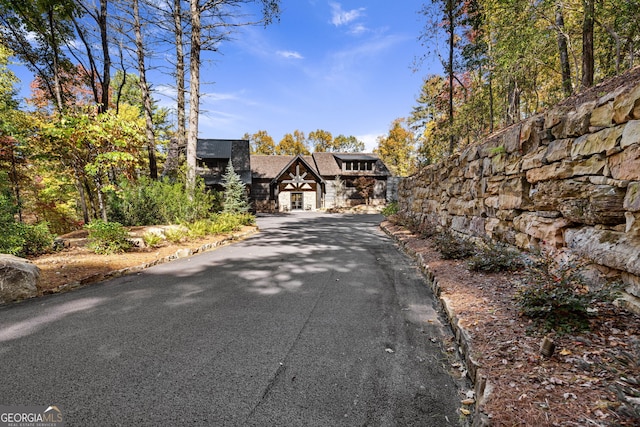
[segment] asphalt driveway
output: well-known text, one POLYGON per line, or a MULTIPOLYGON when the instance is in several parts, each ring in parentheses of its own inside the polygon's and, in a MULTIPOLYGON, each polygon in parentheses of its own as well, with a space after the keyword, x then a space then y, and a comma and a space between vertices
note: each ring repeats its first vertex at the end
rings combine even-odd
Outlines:
POLYGON ((433 297, 418 272, 377 227, 382 218, 377 215, 335 215, 305 213, 258 218, 261 232, 244 241, 220 249, 145 270, 142 274, 119 278, 71 292, 0 307, 0 405, 57 405, 69 426, 147 425, 312 426, 410 425, 435 426, 457 425, 460 397, 454 381, 448 374, 442 339, 449 335, 433 307, 433 297))

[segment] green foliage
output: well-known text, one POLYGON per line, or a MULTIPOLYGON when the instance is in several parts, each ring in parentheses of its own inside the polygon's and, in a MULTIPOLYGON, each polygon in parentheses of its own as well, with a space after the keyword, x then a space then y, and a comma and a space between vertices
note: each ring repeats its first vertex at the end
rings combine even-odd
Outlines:
POLYGON ((524 283, 517 291, 515 298, 518 307, 523 315, 533 319, 539 327, 546 331, 569 332, 589 329, 589 308, 596 302, 612 301, 619 289, 619 284, 605 284, 595 291, 588 287, 582 274, 583 266, 574 262, 566 262, 557 264, 551 255, 543 252, 525 271, 524 283))
POLYGON ((116 222, 107 222, 100 220, 95 220, 86 226, 88 231, 89 249, 98 254, 110 254, 123 252, 132 247, 132 243, 128 238, 128 233, 124 226, 116 222))
POLYGON ((240 176, 236 173, 230 159, 226 172, 223 176, 224 197, 223 206, 223 212, 228 213, 244 213, 248 211, 249 207, 247 197, 246 186, 241 180, 240 176))
POLYGON ((377 147, 374 151, 380 158, 395 176, 407 176, 413 173, 416 165, 415 146, 415 138, 412 132, 405 125, 405 119, 396 119, 392 124, 388 134, 378 138, 377 147))
POLYGON ((34 225, 24 224, 20 224, 21 229, 24 242, 21 255, 40 255, 51 251, 53 245, 54 237, 51 233, 46 222, 42 222, 34 225))
POLYGON ((236 231, 247 225, 253 225, 255 222, 255 217, 248 213, 223 213, 225 212, 213 215, 210 218, 197 221, 188 225, 188 236, 195 239, 204 237, 208 235, 212 235, 236 231))
POLYGON ((172 243, 178 243, 185 239, 187 235, 188 231, 181 227, 172 227, 165 230, 165 236, 167 240, 172 243))
POLYGON ((443 259, 463 259, 468 258, 475 254, 476 246, 470 241, 458 236, 447 230, 437 233, 434 237, 434 243, 436 247, 440 252, 443 259))
POLYGON ((199 220, 192 223, 188 225, 188 236, 191 238, 198 239, 204 237, 209 234, 209 230, 211 229, 211 225, 212 221, 208 219, 199 220))
POLYGON ((154 248, 162 245, 164 241, 163 237, 156 233, 149 232, 145 232, 142 237, 144 242, 145 242, 146 246, 154 248))
POLYGON ((392 203, 388 203, 382 210, 381 213, 386 217, 397 214, 398 212, 398 203, 396 202, 390 202, 392 203))
POLYGON ((469 269, 473 271, 493 272, 510 271, 520 270, 524 265, 521 254, 517 251, 504 243, 487 239, 483 244, 478 246, 475 253, 468 262, 469 269))
POLYGON ((17 210, 10 197, 0 193, 0 253, 4 253, 18 256, 37 255, 50 251, 53 243, 54 237, 49 231, 48 224, 44 222, 33 225, 20 223, 15 220, 14 215, 17 210))
POLYGON ((183 183, 166 180, 155 181, 148 178, 142 178, 136 182, 122 182, 120 191, 111 193, 108 200, 109 206, 109 217, 113 220, 127 226, 142 225, 152 225, 178 223, 190 223, 208 217, 214 204, 215 195, 206 191, 202 180, 198 181, 192 199, 188 196, 183 183))
POLYGON ((15 220, 14 215, 16 211, 16 207, 12 202, 11 198, 5 194, 0 193, 0 253, 4 253, 13 255, 17 255, 21 253, 24 242, 24 240, 21 234, 19 225, 15 220))

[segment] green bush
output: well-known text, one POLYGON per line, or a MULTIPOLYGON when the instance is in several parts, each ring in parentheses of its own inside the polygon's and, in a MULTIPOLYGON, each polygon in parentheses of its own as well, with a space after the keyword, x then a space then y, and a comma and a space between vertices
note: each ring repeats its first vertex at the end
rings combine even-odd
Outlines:
POLYGON ((476 247, 474 243, 469 240, 463 238, 455 235, 449 231, 443 231, 434 235, 434 243, 436 247, 440 252, 443 259, 465 259, 475 254, 476 247))
POLYGON ((116 222, 106 222, 102 220, 95 220, 86 226, 88 232, 88 245, 89 249, 98 254, 110 254, 123 252, 132 247, 132 243, 128 238, 128 233, 124 226, 116 222))
POLYGON ((16 212, 16 208, 10 197, 0 192, 0 253, 4 253, 14 255, 19 255, 21 252, 24 244, 24 240, 19 225, 15 220, 14 215, 16 212))
POLYGON ((10 197, 0 193, 0 253, 4 253, 18 256, 37 255, 45 253, 51 250, 54 238, 50 231, 46 222, 33 225, 20 223, 15 220, 14 216, 16 209, 12 202, 10 197))
POLYGON ((595 303, 614 300, 620 285, 608 283, 595 290, 590 289, 586 284, 582 274, 583 266, 574 262, 568 262, 557 264, 551 255, 547 253, 542 253, 527 267, 523 284, 516 293, 515 298, 518 307, 523 315, 532 319, 545 331, 554 330, 560 333, 571 332, 588 329, 590 313, 588 309, 595 303))
POLYGON ((24 241, 21 253, 23 255, 40 255, 51 251, 53 246, 54 236, 50 233, 48 225, 45 221, 34 225, 22 224, 21 226, 23 239, 24 241))
POLYGON ((185 239, 187 235, 188 231, 186 231, 181 227, 170 227, 172 228, 167 228, 165 231, 165 236, 167 240, 168 241, 172 243, 178 243, 185 239))
POLYGON ((210 232, 212 221, 208 219, 203 220, 199 220, 192 223, 188 225, 188 236, 195 239, 202 238, 211 233, 210 232))
POLYGON ((142 237, 143 241, 145 242, 146 246, 155 248, 161 246, 164 241, 163 237, 155 233, 149 232, 145 232, 142 237))
POLYGON ((192 198, 186 190, 184 183, 165 180, 154 181, 148 178, 142 178, 136 182, 122 182, 119 191, 111 193, 108 200, 110 218, 126 226, 189 223, 208 217, 212 210, 219 207, 219 195, 207 191, 202 180, 198 180, 192 198))
POLYGON ((487 239, 483 244, 478 246, 475 253, 468 262, 468 266, 470 270, 475 271, 491 272, 512 271, 519 270, 524 266, 521 254, 517 251, 504 243, 487 239))
POLYGON ((382 209, 381 213, 386 217, 397 214, 398 212, 398 203, 395 201, 389 203, 382 209))

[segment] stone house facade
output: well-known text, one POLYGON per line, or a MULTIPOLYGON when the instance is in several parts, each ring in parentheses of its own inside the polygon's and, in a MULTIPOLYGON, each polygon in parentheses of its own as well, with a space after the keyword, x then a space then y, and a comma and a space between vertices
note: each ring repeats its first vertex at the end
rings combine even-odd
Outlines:
POLYGON ((205 184, 210 188, 220 189, 223 175, 230 159, 236 171, 247 186, 250 201, 257 212, 280 212, 323 209, 328 208, 351 206, 366 202, 356 188, 355 180, 361 177, 370 178, 374 184, 368 203, 373 204, 383 204, 389 199, 387 182, 391 177, 391 173, 377 155, 368 153, 314 153, 310 155, 249 155, 249 140, 233 140, 199 139, 197 149, 197 173, 205 179, 205 184))

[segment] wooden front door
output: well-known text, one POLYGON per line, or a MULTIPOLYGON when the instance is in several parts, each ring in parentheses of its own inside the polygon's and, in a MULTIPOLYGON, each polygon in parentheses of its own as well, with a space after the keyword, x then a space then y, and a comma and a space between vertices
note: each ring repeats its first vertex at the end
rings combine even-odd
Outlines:
POLYGON ((291 210, 302 210, 303 208, 303 193, 291 193, 291 210))

